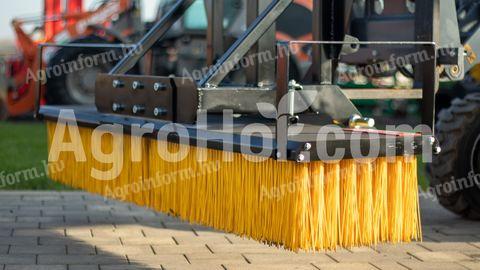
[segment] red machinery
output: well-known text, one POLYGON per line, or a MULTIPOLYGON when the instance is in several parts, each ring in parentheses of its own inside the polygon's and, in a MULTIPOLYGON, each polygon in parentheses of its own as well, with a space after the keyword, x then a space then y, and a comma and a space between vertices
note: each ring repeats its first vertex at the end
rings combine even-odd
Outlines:
MULTIPOLYGON (((137 30, 131 28, 129 23, 123 23, 129 26, 119 32, 116 25, 120 17, 135 9, 135 0, 122 0, 106 1, 93 11, 84 11, 83 6, 83 0, 44 0, 44 14, 41 18, 13 19, 12 24, 17 37, 17 46, 21 54, 6 60, 7 66, 6 76, 8 83, 8 88, 5 96, 6 101, 0 101, 0 110, 5 112, 3 117, 14 116, 20 116, 33 111, 35 98, 35 82, 38 78, 37 71, 39 66, 37 54, 37 46, 41 43, 57 43, 61 44, 72 43, 85 43, 89 42, 104 43, 114 42, 116 40, 124 41, 123 37, 130 35, 137 30), (31 32, 27 33, 24 26, 28 24, 38 26, 31 32)), ((70 98, 69 103, 77 104, 85 103, 87 99, 80 99, 70 98)), ((51 58, 45 56, 43 66, 48 66, 51 58)), ((41 102, 46 103, 45 96, 49 94, 45 92, 41 102)), ((84 49, 81 54, 89 54, 84 49)), ((53 91, 47 86, 45 91, 53 91)))

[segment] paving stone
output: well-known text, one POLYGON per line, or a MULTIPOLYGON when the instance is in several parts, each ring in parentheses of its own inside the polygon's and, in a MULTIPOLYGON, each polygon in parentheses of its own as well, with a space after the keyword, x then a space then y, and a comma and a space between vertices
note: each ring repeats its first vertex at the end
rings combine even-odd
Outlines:
POLYGON ((116 237, 144 237, 142 230, 122 229, 94 229, 93 228, 92 233, 94 237, 100 237, 98 236, 105 237, 109 237, 107 236, 116 237))
POLYGON ((31 222, 63 222, 63 217, 50 217, 32 216, 19 216, 16 221, 18 222, 16 223, 31 222))
POLYGON ((375 249, 378 253, 399 254, 405 254, 415 252, 421 252, 430 251, 421 245, 425 243, 409 243, 407 244, 380 244, 374 247, 374 251, 375 249))
POLYGON ((35 245, 39 242, 38 241, 37 237, 0 237, 0 244, 3 245, 35 245))
POLYGON ((161 270, 162 268, 160 264, 157 265, 149 264, 147 268, 147 266, 137 265, 104 265, 100 266, 100 269, 103 270, 148 270, 161 270))
POLYGON ((137 264, 152 263, 156 264, 171 263, 185 264, 186 265, 189 263, 183 255, 176 254, 164 255, 163 254, 159 255, 138 255, 132 254, 134 255, 127 255, 128 259, 131 264, 137 264))
POLYGON ((480 229, 477 224, 477 227, 462 228, 452 227, 445 228, 439 229, 439 233, 440 232, 447 235, 479 235, 480 233, 480 229))
POLYGON ((230 244, 229 240, 222 235, 214 236, 203 237, 192 235, 194 236, 176 236, 174 237, 177 243, 180 244, 230 244))
POLYGON ((109 216, 103 215, 105 216, 89 216, 89 219, 91 223, 107 223, 105 222, 114 223, 135 223, 136 221, 134 217, 117 217, 109 216))
POLYGON ((412 253, 413 256, 420 260, 424 262, 454 262, 465 261, 469 261, 473 260, 472 258, 459 252, 449 252, 445 251, 443 252, 420 252, 412 253))
POLYGON ((42 211, 42 213, 44 216, 46 212, 51 211, 55 211, 57 212, 64 211, 63 207, 59 206, 53 206, 35 205, 31 205, 27 206, 19 206, 18 210, 29 210, 42 211))
POLYGON ((125 255, 142 255, 140 254, 147 255, 154 255, 153 251, 151 246, 147 245, 122 246, 116 245, 98 245, 97 248, 98 254, 112 254, 116 255, 120 254, 125 255))
POLYGON ((320 269, 325 270, 350 270, 354 269, 355 270, 379 270, 376 267, 368 263, 327 263, 329 264, 321 263, 314 263, 315 266, 320 269))
POLYGON ((11 221, 13 222, 0 222, 0 229, 23 229, 21 228, 30 229, 35 229, 40 228, 40 223, 38 222, 18 222, 11 221))
POLYGON ((175 244, 175 241, 170 237, 121 237, 121 240, 124 245, 156 245, 171 244, 175 244))
POLYGON ((352 247, 347 249, 352 253, 359 253, 363 254, 368 253, 374 254, 377 253, 375 249, 371 247, 352 247))
POLYGON ((67 270, 67 266, 65 265, 7 265, 5 268, 5 270, 67 270))
POLYGON ((7 254, 8 250, 9 250, 9 246, 7 245, 0 245, 0 255, 7 254))
POLYGON ((95 246, 86 245, 82 244, 71 244, 73 245, 68 245, 66 248, 68 256, 69 255, 96 255, 97 253, 95 246))
POLYGON ((292 263, 288 264, 276 264, 278 265, 270 264, 263 265, 245 264, 227 264, 223 265, 225 266, 227 270, 251 270, 249 269, 257 270, 268 270, 272 269, 281 270, 314 270, 319 269, 310 264, 299 264, 292 263))
POLYGON ((419 243, 419 245, 422 246, 431 251, 450 251, 467 252, 465 251, 472 252, 476 252, 480 253, 480 248, 475 246, 476 245, 468 243, 462 242, 444 242, 440 243, 428 242, 419 243))
POLYGON ((34 237, 51 236, 55 237, 60 236, 65 236, 65 231, 62 229, 15 229, 13 232, 13 236, 30 236, 34 237))
POLYGON ((149 229, 144 229, 142 230, 146 237, 164 237, 162 236, 169 237, 196 237, 195 233, 193 229, 187 230, 180 230, 161 228, 156 229, 152 228, 147 228, 149 229))
POLYGON ((480 242, 480 238, 477 237, 473 235, 446 235, 439 233, 437 234, 424 234, 424 241, 432 240, 430 241, 433 242, 444 242, 442 243, 449 242, 480 242))
POLYGON ((175 263, 169 262, 171 263, 162 263, 162 268, 166 270, 217 270, 225 270, 225 268, 223 268, 221 264, 206 264, 208 265, 202 264, 191 264, 175 263))
POLYGON ((227 263, 232 264, 244 263, 247 262, 245 258, 240 254, 235 254, 231 253, 225 254, 216 254, 201 252, 203 253, 189 253, 185 254, 186 257, 190 263, 194 265, 199 264, 206 264, 204 265, 210 264, 214 265, 215 264, 223 264, 227 263))
POLYGON ((65 246, 59 245, 46 245, 42 246, 36 245, 12 245, 9 250, 9 254, 31 254, 35 255, 36 254, 57 254, 59 255, 66 254, 66 250, 65 246))
MULTIPOLYGON (((100 266, 98 265, 69 265, 68 268, 68 270, 99 270, 100 268, 100 266)), ((127 265, 123 265, 124 267, 127 265)))
POLYGON ((363 247, 316 253, 303 252, 295 253, 215 230, 211 228, 186 223, 176 218, 133 205, 110 200, 80 192, 16 192, 12 193, 4 192, 6 197, 0 196, 0 255, 0 270, 4 270, 2 265, 9 267, 25 267, 17 269, 64 269, 68 263, 68 270, 163 269, 209 269, 352 269, 356 270, 369 269, 436 269, 479 269, 480 259, 480 237, 478 224, 457 218, 433 203, 422 201, 425 242, 397 245, 379 245, 372 249, 363 247), (37 259, 40 266, 35 265, 37 259))
POLYGON ((0 236, 6 237, 4 236, 10 236, 12 235, 13 229, 0 229, 0 236))
POLYGON ((3 215, 1 216, 0 217, 0 221, 1 223, 6 222, 15 222, 15 217, 13 216, 7 216, 3 215))
POLYGON ((409 262, 400 261, 399 263, 407 268, 411 270, 465 270, 467 269, 463 266, 457 263, 449 262, 428 262, 408 261, 409 262))
POLYGON ((112 238, 92 238, 94 237, 86 238, 88 237, 83 238, 59 237, 39 237, 39 241, 40 245, 74 245, 83 244, 95 246, 96 245, 110 245, 121 244, 120 239, 112 238))
POLYGON ((393 261, 401 259, 414 259, 411 255, 405 253, 405 254, 398 253, 394 254, 386 253, 374 253, 366 255, 361 253, 342 254, 340 253, 329 253, 329 256, 333 258, 335 261, 339 262, 350 263, 363 262, 367 263, 370 262, 389 261, 393 261))
POLYGON ((156 254, 176 254, 197 253, 204 253, 211 254, 211 252, 207 246, 203 245, 191 245, 187 244, 183 245, 167 244, 163 244, 165 245, 153 245, 152 247, 154 250, 156 254))
POLYGON ((264 264, 268 263, 277 264, 288 264, 294 261, 300 263, 334 263, 336 262, 325 254, 321 253, 313 253, 309 254, 305 253, 297 254, 284 254, 280 255, 276 254, 263 254, 249 253, 245 253, 244 256, 247 260, 253 264, 264 264))
POLYGON ((36 261, 35 255, 19 255, 17 254, 13 255, 7 254, 9 255, 0 255, 0 265, 33 265, 37 262, 36 261))
POLYGON ((470 262, 459 262, 457 263, 465 267, 470 270, 480 270, 480 261, 474 261, 470 262))
POLYGON ((66 228, 66 236, 73 237, 92 237, 92 233, 90 228, 88 227, 85 227, 81 228, 66 228))
POLYGON ((369 263, 379 269, 386 270, 406 270, 409 269, 402 265, 397 262, 393 261, 389 261, 375 262, 376 261, 369 263))
POLYGON ((266 253, 277 254, 292 254, 292 252, 281 248, 272 247, 262 244, 208 244, 206 245, 215 253, 253 253, 262 254, 266 253))
POLYGON ((105 264, 105 265, 109 264, 111 265, 126 264, 128 263, 125 257, 115 256, 91 255, 38 255, 38 264, 45 265, 66 264, 70 264, 83 265, 81 264, 90 265, 98 265, 105 264))

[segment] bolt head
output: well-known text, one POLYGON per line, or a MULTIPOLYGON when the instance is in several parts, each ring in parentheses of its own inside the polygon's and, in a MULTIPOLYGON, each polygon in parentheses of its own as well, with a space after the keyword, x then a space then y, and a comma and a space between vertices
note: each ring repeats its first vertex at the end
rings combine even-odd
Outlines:
POLYGON ((114 88, 119 88, 123 87, 123 83, 119 80, 113 80, 112 85, 114 88))
POLYGON ((143 112, 144 110, 145 109, 141 106, 135 105, 132 107, 132 110, 133 114, 138 114, 143 112))
POLYGON ((167 111, 161 108, 155 108, 153 112, 156 117, 165 116, 167 113, 167 111))
POLYGON ((132 87, 134 90, 138 90, 143 88, 143 86, 141 82, 135 81, 132 83, 132 87))
POLYGON ((456 76, 460 74, 460 67, 457 65, 452 66, 450 69, 450 73, 451 71, 452 75, 456 76))
POLYGON ((158 83, 158 82, 154 84, 154 91, 159 92, 157 91, 162 91, 166 90, 166 88, 165 84, 161 83, 158 83))
POLYGON ((414 151, 415 150, 418 148, 418 145, 414 142, 411 143, 411 147, 414 151))
POLYGON ((123 107, 122 105, 117 103, 113 103, 112 108, 113 111, 116 112, 120 111, 124 108, 123 107))
POLYGON ((433 149, 433 154, 437 155, 441 153, 442 152, 442 148, 439 146, 435 146, 433 149))
POLYGON ((301 162, 305 161, 305 156, 303 154, 299 154, 301 155, 298 155, 297 160, 297 162, 301 162))
POLYGON ((311 143, 306 143, 304 146, 304 150, 306 151, 310 151, 312 148, 312 147, 311 143))

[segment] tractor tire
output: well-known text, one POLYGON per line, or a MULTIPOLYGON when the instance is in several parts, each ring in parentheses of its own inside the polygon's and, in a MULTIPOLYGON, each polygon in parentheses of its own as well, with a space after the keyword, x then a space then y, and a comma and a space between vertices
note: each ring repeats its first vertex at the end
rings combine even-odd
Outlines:
POLYGON ((467 95, 464 99, 454 99, 450 108, 442 110, 439 114, 439 119, 436 128, 436 132, 442 151, 439 155, 434 156, 432 164, 429 166, 428 171, 430 175, 430 186, 436 194, 440 204, 447 209, 454 213, 466 218, 474 220, 480 220, 480 92, 467 95))
MULTIPOLYGON (((62 48, 56 52, 49 62, 47 66, 51 72, 47 80, 45 97, 48 104, 55 105, 89 105, 94 104, 94 97, 96 76, 100 73, 108 73, 114 66, 121 56, 121 50, 115 49, 112 54, 116 57, 101 57, 103 53, 107 53, 110 49, 94 48, 62 48), (62 67, 62 71, 59 75, 54 73, 54 68, 62 67), (116 61, 105 61, 105 59, 113 59, 116 61), (93 60, 94 65, 91 65, 91 60, 93 60), (74 68, 73 64, 77 65, 74 68)), ((72 43, 94 43, 107 44, 107 41, 97 36, 90 36, 73 41, 72 43)))

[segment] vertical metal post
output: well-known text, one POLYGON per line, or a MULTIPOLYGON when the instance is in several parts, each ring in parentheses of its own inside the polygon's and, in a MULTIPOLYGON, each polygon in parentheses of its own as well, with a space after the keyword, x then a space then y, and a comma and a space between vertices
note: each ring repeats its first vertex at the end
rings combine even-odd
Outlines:
MULTIPOLYGON (((258 84, 259 87, 267 87, 274 84, 275 70, 275 62, 272 56, 275 55, 276 25, 275 22, 267 31, 254 47, 252 47, 249 53, 249 60, 250 65, 246 68, 247 84, 258 84)), ((258 16, 268 5, 270 1, 268 0, 247 0, 247 25, 253 23, 258 16)))
POLYGON ((422 50, 426 51, 427 59, 425 62, 420 64, 421 68, 423 96, 422 101, 422 123, 427 126, 431 128, 423 131, 423 135, 433 135, 435 127, 435 97, 439 87, 439 82, 437 70, 436 68, 437 64, 437 51, 436 46, 432 44, 423 46, 422 50))
POLYGON ((439 88, 439 76, 436 70, 437 61, 436 56, 437 43, 440 41, 440 21, 440 0, 425 0, 416 2, 415 27, 417 41, 431 42, 435 44, 427 46, 418 46, 418 51, 426 51, 427 59, 423 62, 416 66, 421 69, 417 69, 417 78, 421 78, 423 91, 422 108, 422 122, 430 127, 432 130, 425 130, 423 135, 430 135, 429 133, 434 133, 435 117, 435 95, 439 88))
MULTIPOLYGON (((312 23, 313 39, 317 41, 343 41, 344 39, 348 21, 345 15, 349 13, 348 3, 345 3, 345 0, 314 0, 313 7, 312 23)), ((313 45, 313 47, 311 75, 313 83, 326 84, 333 84, 336 65, 333 60, 337 58, 341 49, 341 45, 313 45)))
MULTIPOLYGON (((276 50, 275 46, 276 36, 276 23, 273 23, 271 27, 267 31, 258 42, 258 56, 256 57, 258 61, 258 87, 266 87, 274 85, 275 81, 275 64, 274 57, 276 50)), ((261 13, 267 7, 270 2, 269 0, 259 0, 259 7, 257 15, 261 13)))
MULTIPOLYGON (((42 88, 43 78, 38 78, 35 83, 35 95, 34 114, 34 118, 38 119, 40 115, 39 112, 41 104, 40 105, 41 101, 42 93, 41 94, 42 88)), ((44 46, 40 43, 37 48, 37 58, 38 68, 35 72, 35 74, 40 74, 43 68, 43 60, 42 62, 43 48, 44 46)))
POLYGON ((206 0, 205 2, 207 14, 208 27, 207 28, 207 66, 212 66, 219 57, 223 54, 224 50, 224 29, 223 25, 224 13, 224 1, 212 0, 206 0))
POLYGON ((288 130, 290 118, 288 103, 286 99, 289 89, 289 64, 290 52, 288 43, 279 43, 277 47, 277 65, 276 98, 277 109, 276 130, 276 147, 277 151, 276 156, 278 160, 286 160, 287 158, 288 130))
MULTIPOLYGON (((312 49, 312 60, 311 73, 312 79, 311 77, 313 83, 323 83, 322 68, 322 60, 325 60, 326 56, 325 57, 324 45, 312 44, 313 48, 312 49)), ((312 21, 313 25, 312 26, 312 33, 314 41, 324 41, 323 28, 323 18, 322 14, 323 8, 323 0, 314 0, 313 2, 312 21)))
MULTIPOLYGON (((247 84, 258 84, 258 78, 257 59, 253 57, 258 54, 258 46, 257 44, 251 47, 249 53, 249 57, 253 58, 253 63, 246 68, 246 74, 247 84)), ((246 0, 246 23, 248 27, 258 16, 259 10, 259 0, 246 0)))

